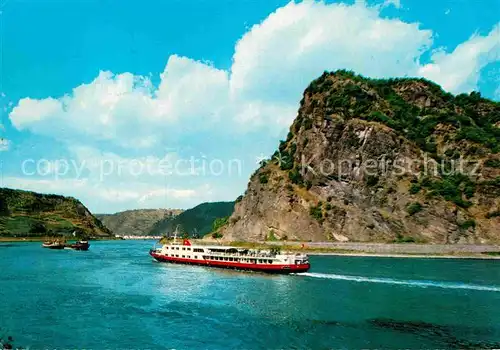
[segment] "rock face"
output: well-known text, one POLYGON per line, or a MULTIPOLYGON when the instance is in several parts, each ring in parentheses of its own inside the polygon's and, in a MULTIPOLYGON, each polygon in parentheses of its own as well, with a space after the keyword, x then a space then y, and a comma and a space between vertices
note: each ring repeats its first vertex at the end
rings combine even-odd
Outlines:
POLYGON ((96 214, 96 217, 102 221, 113 233, 121 236, 132 235, 147 235, 158 221, 166 219, 170 219, 178 215, 183 212, 183 210, 177 209, 140 209, 136 210, 132 210, 120 212, 113 214, 96 214))
POLYGON ((279 239, 325 241, 464 243, 500 243, 500 147, 500 104, 481 98, 478 93, 454 96, 441 90, 439 86, 422 79, 371 80, 343 71, 325 74, 311 83, 304 94, 299 111, 286 140, 280 143, 279 150, 252 175, 245 195, 237 201, 233 214, 221 231, 225 240, 263 241, 279 239))
POLYGON ((42 236, 71 235, 75 232, 79 236, 83 236, 91 238, 96 237, 105 237, 112 236, 111 231, 103 225, 101 221, 94 217, 84 205, 75 198, 24 191, 4 188, 0 188, 0 236, 15 237, 31 237, 42 236))

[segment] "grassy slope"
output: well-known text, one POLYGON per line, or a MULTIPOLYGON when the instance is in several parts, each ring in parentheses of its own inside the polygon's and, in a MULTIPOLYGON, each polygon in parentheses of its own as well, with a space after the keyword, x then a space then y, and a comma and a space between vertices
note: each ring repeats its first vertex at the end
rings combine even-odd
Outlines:
POLYGON ((62 196, 54 195, 40 194, 32 192, 0 188, 0 236, 7 236, 30 237, 38 237, 63 234, 67 235, 75 231, 80 235, 95 236, 109 236, 111 233, 104 225, 91 214, 85 206, 76 199, 62 196))
POLYGON ((196 233, 200 237, 210 232, 215 219, 230 216, 234 207, 234 202, 215 202, 213 203, 204 203, 185 211, 172 219, 166 219, 158 222, 149 233, 151 235, 161 235, 173 233, 178 225, 182 227, 182 232, 185 232, 192 236, 196 233))

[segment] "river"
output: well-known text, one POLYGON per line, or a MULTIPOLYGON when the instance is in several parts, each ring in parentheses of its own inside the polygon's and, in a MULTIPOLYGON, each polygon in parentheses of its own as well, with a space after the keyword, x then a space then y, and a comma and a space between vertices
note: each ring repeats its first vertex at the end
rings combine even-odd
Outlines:
POLYGON ((312 269, 308 273, 285 276, 230 271, 199 267, 154 263, 147 253, 153 241, 111 241, 106 242, 92 242, 89 252, 43 250, 39 243, 0 243, 0 336, 13 335, 16 344, 35 349, 49 348, 126 349, 293 349, 362 348, 453 348, 500 347, 500 261, 480 260, 311 256, 312 269))

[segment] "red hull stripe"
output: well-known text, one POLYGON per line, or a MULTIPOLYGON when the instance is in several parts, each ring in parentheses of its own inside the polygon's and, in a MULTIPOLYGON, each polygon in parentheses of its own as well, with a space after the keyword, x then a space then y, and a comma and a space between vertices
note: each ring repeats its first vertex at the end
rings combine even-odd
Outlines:
POLYGON ((150 255, 158 261, 162 262, 166 262, 198 265, 203 266, 227 268, 256 271, 269 272, 290 273, 305 272, 309 270, 311 264, 289 265, 265 264, 256 264, 233 262, 224 261, 202 260, 191 259, 185 258, 171 257, 151 252, 150 255))

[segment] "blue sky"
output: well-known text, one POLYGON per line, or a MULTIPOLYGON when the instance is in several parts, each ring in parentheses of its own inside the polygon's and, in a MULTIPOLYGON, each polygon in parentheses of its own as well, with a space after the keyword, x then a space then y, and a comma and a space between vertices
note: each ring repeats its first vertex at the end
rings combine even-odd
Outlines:
POLYGON ((266 0, 214 1, 122 1, 0 0, 1 42, 0 85, 2 186, 69 195, 79 198, 94 212, 111 212, 135 208, 176 207, 186 208, 204 201, 231 200, 244 192, 248 179, 261 157, 272 154, 295 116, 302 92, 309 82, 324 71, 345 68, 373 77, 422 76, 435 81, 453 93, 480 91, 484 96, 499 100, 500 58, 499 1, 423 1, 407 0, 327 2, 316 1, 294 2, 266 0))

